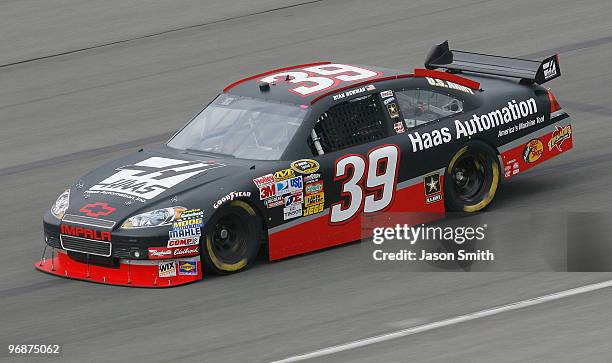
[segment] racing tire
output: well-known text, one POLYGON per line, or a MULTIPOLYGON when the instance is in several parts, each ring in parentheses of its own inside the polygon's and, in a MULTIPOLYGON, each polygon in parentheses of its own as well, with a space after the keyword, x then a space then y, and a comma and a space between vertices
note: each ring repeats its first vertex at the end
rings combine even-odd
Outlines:
POLYGON ((445 173, 444 184, 446 210, 451 211, 466 212, 471 213, 481 211, 494 199, 500 180, 500 167, 496 152, 486 143, 479 141, 473 141, 459 149, 451 159, 445 173))
POLYGON ((261 238, 263 229, 261 219, 250 205, 244 201, 234 200, 215 213, 207 223, 203 239, 201 254, 208 270, 219 275, 225 275, 239 272, 249 267, 256 258, 261 244, 261 238))

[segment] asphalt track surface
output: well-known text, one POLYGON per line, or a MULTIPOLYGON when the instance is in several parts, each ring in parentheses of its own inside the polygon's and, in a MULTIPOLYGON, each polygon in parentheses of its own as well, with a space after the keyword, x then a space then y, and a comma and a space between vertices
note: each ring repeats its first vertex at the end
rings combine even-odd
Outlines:
MULTIPOLYGON (((611 279, 612 273, 436 273, 370 272, 363 269, 359 245, 355 244, 274 263, 260 263, 245 273, 205 281, 174 289, 150 290, 97 285, 48 276, 35 271, 31 264, 42 254, 41 215, 55 197, 79 175, 107 160, 162 141, 230 81, 273 67, 324 60, 410 69, 421 65, 429 46, 449 38, 455 48, 498 54, 537 57, 560 51, 563 77, 550 83, 558 99, 573 118, 575 149, 502 187, 491 210, 515 213, 581 211, 606 212, 612 203, 612 152, 611 105, 612 6, 608 0, 576 1, 429 0, 425 1, 223 1, 65 0, 31 1, 1 0, 0 5, 0 311, 0 350, 9 343, 63 343, 62 361, 261 362, 278 360, 328 347, 611 279)), ((451 362, 609 362, 612 356, 612 289, 605 288, 317 358, 324 361, 451 362)))

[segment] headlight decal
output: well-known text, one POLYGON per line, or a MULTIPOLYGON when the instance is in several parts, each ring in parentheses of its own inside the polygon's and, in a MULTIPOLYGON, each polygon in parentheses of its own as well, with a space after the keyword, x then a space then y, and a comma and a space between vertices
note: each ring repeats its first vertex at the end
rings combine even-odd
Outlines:
POLYGON ((129 217, 122 225, 122 229, 129 229, 153 227, 168 225, 172 224, 175 221, 180 218, 181 214, 187 209, 183 207, 178 206, 176 207, 169 207, 146 212, 129 217))
POLYGON ((60 194, 51 208, 51 212, 56 218, 61 219, 62 219, 65 213, 69 206, 70 193, 70 189, 66 189, 62 194, 60 194))

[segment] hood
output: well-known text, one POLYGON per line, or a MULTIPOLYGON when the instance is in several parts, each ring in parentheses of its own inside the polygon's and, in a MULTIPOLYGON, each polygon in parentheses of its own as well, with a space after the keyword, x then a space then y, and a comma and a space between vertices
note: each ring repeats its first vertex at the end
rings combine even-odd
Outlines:
POLYGON ((115 160, 95 169, 78 180, 71 189, 70 204, 67 213, 111 220, 118 222, 138 212, 167 207, 171 205, 189 207, 179 196, 197 187, 218 182, 215 188, 222 184, 227 184, 226 180, 248 170, 255 162, 241 159, 212 157, 199 154, 188 153, 168 148, 158 150, 143 151, 115 160))

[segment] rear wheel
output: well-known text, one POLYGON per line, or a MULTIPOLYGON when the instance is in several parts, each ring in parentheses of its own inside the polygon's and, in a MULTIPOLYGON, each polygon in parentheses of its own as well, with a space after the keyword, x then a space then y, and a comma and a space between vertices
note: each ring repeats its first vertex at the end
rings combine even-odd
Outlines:
POLYGON ((453 156, 447 168, 444 182, 445 186, 445 200, 446 208, 451 211, 477 212, 483 209, 493 200, 499 184, 500 176, 500 168, 496 153, 491 147, 484 143, 479 141, 474 141, 463 147, 453 156))
POLYGON ((262 227, 261 220, 254 210, 248 203, 241 201, 233 201, 220 210, 208 221, 204 237, 205 245, 202 249, 202 256, 208 268, 217 274, 228 274, 242 271, 252 264, 256 257, 260 246, 262 234, 262 227))

